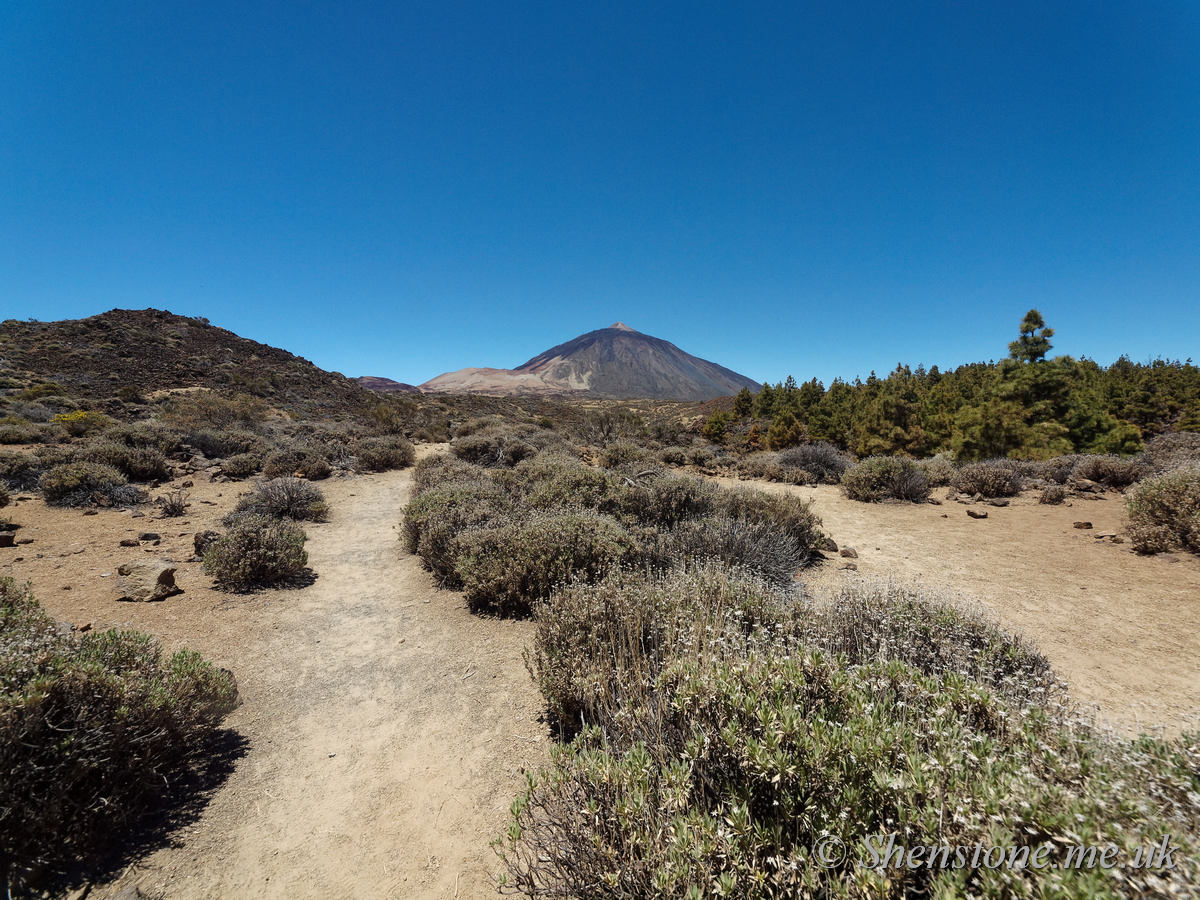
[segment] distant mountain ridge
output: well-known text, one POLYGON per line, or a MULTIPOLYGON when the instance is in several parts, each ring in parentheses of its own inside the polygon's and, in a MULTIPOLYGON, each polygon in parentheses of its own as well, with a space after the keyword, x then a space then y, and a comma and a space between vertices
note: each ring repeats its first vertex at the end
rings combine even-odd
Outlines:
POLYGON ((422 393, 421 389, 413 385, 396 381, 392 379, 375 376, 358 376, 356 380, 365 387, 371 390, 379 392, 422 393))
POLYGON ((619 321, 610 327, 592 331, 545 351, 515 369, 468 368, 441 375, 419 386, 422 391, 444 393, 582 395, 605 399, 707 400, 736 393, 744 387, 757 390, 759 386, 754 380, 712 362, 690 355, 670 342, 638 332, 619 321))

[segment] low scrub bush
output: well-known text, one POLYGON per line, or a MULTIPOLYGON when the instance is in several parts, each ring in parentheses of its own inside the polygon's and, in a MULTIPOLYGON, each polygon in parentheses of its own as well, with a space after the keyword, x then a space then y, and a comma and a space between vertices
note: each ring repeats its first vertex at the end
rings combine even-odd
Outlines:
POLYGON ((3 483, 0 483, 0 508, 3 508, 9 505, 11 498, 8 490, 3 483))
POLYGON ((622 493, 619 499, 619 512, 623 515, 632 517, 641 524, 669 528, 689 519, 708 517, 715 512, 721 487, 691 476, 667 474, 649 481, 639 481, 622 493))
POLYGON ((956 490, 973 496, 979 494, 986 498, 1012 497, 1019 493, 1022 487, 1023 479, 1017 466, 1012 460, 998 459, 966 464, 958 468, 952 477, 950 483, 956 490))
MULTIPOLYGON (((174 395, 163 409, 162 417, 165 422, 193 434, 201 430, 212 430, 251 429, 265 421, 270 410, 262 400, 245 393, 222 394, 207 390, 199 390, 194 392, 174 395)), ((235 452, 247 452, 243 449, 235 452)))
POLYGON ((843 492, 850 499, 863 502, 876 502, 890 500, 921 502, 927 499, 931 490, 929 482, 923 470, 915 461, 903 457, 877 456, 864 459, 844 472, 841 484, 843 492))
POLYGON ((1117 488, 1123 488, 1141 479, 1147 472, 1146 463, 1142 457, 1121 457, 1113 455, 1087 455, 1074 467, 1071 477, 1085 479, 1117 488))
POLYGON ((12 490, 19 491, 33 490, 37 487, 41 474, 45 471, 45 467, 37 456, 27 453, 0 451, 0 482, 12 490))
POLYGON ((140 422, 133 424, 115 426, 104 432, 103 438, 129 447, 155 450, 167 457, 182 450, 182 437, 178 431, 156 422, 140 422))
POLYGON ((263 474, 268 478, 276 478, 290 476, 305 478, 311 480, 318 480, 326 478, 333 472, 326 452, 321 448, 310 445, 302 447, 293 447, 267 454, 263 466, 263 474))
POLYGON ((204 569, 219 586, 234 587, 274 584, 288 580, 302 573, 307 563, 307 554, 303 547, 307 537, 300 526, 291 521, 257 515, 247 515, 235 521, 229 531, 209 547, 204 555, 204 569))
POLYGON ((1057 505, 1064 502, 1068 494, 1066 487, 1059 484, 1053 484, 1046 487, 1039 496, 1039 503, 1050 505, 1057 505))
POLYGON ((1124 743, 1076 723, 1057 680, 1036 651, 979 618, 907 588, 884 584, 853 585, 817 604, 781 603, 775 593, 717 570, 650 578, 615 572, 594 586, 571 585, 537 607, 537 634, 527 662, 566 730, 581 729, 571 743, 554 749, 549 766, 529 778, 526 792, 513 806, 510 828, 494 845, 505 864, 501 888, 533 896, 826 896, 902 898, 913 896, 1170 896, 1188 891, 1198 877, 1195 789, 1200 757, 1196 736, 1124 743), (1020 855, 1048 845, 1054 866, 992 867, 943 865, 863 865, 866 839, 895 834, 897 846, 1014 846, 1020 855), (1064 868, 1065 846, 1112 844, 1131 859, 1137 847, 1158 846, 1165 834, 1178 849, 1174 870, 1064 868), (826 837, 850 851, 845 859, 824 866, 812 854, 826 837))
POLYGON ((675 466, 681 466, 686 464, 687 460, 687 456, 686 452, 683 448, 676 446, 667 446, 660 451, 659 458, 665 464, 675 466))
POLYGON ((614 508, 621 493, 620 481, 614 475, 603 470, 585 466, 576 459, 555 454, 540 454, 518 464, 513 470, 513 494, 525 504, 536 509, 550 509, 568 506, 574 506, 609 511, 614 508))
POLYGON ((451 443, 451 450, 460 459, 473 464, 486 467, 494 467, 498 466, 511 467, 526 459, 535 455, 538 451, 536 447, 518 435, 503 429, 490 428, 483 431, 457 438, 451 443))
POLYGON ((205 739, 237 702, 237 687, 230 673, 218 670, 187 649, 166 657, 152 637, 132 631, 107 631, 75 637, 61 634, 28 590, 0 578, 0 772, 0 875, 15 894, 31 870, 68 864, 107 843, 159 803, 181 776, 204 755, 205 739))
POLYGON ((247 431, 207 428, 200 428, 187 433, 184 438, 185 442, 211 458, 227 458, 235 455, 251 453, 263 453, 266 449, 266 442, 257 435, 247 431))
POLYGON ((455 481, 451 480, 423 491, 409 503, 404 512, 401 538, 409 552, 419 555, 427 568, 433 572, 443 586, 456 589, 463 585, 456 566, 459 549, 454 538, 467 529, 479 528, 504 517, 512 508, 506 493, 490 481, 455 481))
POLYGON ((263 516, 278 519, 290 519, 298 521, 323 521, 328 513, 328 506, 320 489, 302 480, 290 477, 281 477, 259 484, 252 493, 239 499, 234 511, 226 517, 226 524, 231 524, 246 516, 263 516))
POLYGON ((920 465, 931 487, 938 487, 948 485, 953 477, 956 470, 951 452, 942 452, 929 459, 920 461, 920 465))
POLYGON ((43 428, 35 425, 0 424, 0 445, 22 445, 38 443, 42 437, 43 428))
POLYGON ((1129 521, 1129 533, 1134 547, 1138 552, 1151 553, 1179 549, 1200 553, 1200 464, 1142 481, 1126 499, 1126 509, 1129 521))
POLYGON ((747 573, 759 579, 779 594, 791 594, 796 588, 795 574, 809 560, 811 549, 800 544, 795 537, 771 521, 724 517, 683 522, 676 528, 661 534, 655 546, 643 550, 643 558, 656 569, 663 570, 691 566, 705 562, 713 562, 725 569, 747 573))
POLYGON ((453 456, 440 454, 427 456, 419 461, 413 469, 413 497, 419 496, 423 493, 451 482, 462 482, 475 483, 488 480, 487 473, 472 465, 464 462, 453 456))
POLYGON ((1150 474, 1164 474, 1178 469, 1200 464, 1200 433, 1190 432, 1180 432, 1158 435, 1146 443, 1143 456, 1150 474))
POLYGON ((686 458, 688 463, 702 468, 710 466, 713 462, 715 458, 715 453, 709 446, 698 446, 690 448, 686 452, 686 458))
POLYGON ((622 441, 608 445, 602 452, 600 458, 600 463, 604 468, 611 469, 623 468, 629 466, 637 467, 654 461, 653 455, 638 445, 630 442, 622 441))
POLYGON ((155 500, 161 511, 161 515, 165 518, 181 517, 186 515, 189 505, 187 493, 182 489, 177 491, 169 492, 155 500))
POLYGON ((40 478, 40 485, 47 502, 59 506, 82 506, 100 502, 116 504, 131 504, 137 502, 139 495, 136 489, 128 485, 124 475, 111 466, 92 462, 74 462, 53 466, 40 478))
POLYGON ((221 464, 221 473, 230 479, 241 480, 252 476, 260 471, 263 465, 263 457, 253 453, 240 453, 225 458, 221 464))
POLYGON ((413 465, 416 460, 416 452, 414 446, 402 436, 363 438, 354 445, 354 453, 357 458, 357 468, 363 471, 380 472, 405 468, 413 465))
POLYGON ((456 536, 456 570, 471 609, 506 614, 527 612, 532 601, 547 597, 555 586, 575 580, 593 580, 633 549, 633 541, 625 530, 613 519, 588 510, 535 513, 494 527, 467 529, 456 536))
POLYGON ((797 469, 807 472, 811 477, 811 483, 839 484, 843 474, 850 466, 852 461, 834 446, 826 442, 818 442, 811 444, 804 444, 783 450, 776 455, 776 464, 785 470, 793 470, 797 469))
POLYGON ((78 460, 99 463, 118 469, 127 479, 134 481, 150 481, 167 479, 170 474, 166 458, 162 451, 151 447, 143 448, 135 447, 109 440, 101 440, 87 445, 78 451, 78 460))
POLYGON ((85 410, 74 410, 74 411, 56 414, 52 419, 52 423, 63 428, 73 437, 80 437, 102 431, 113 424, 113 420, 99 411, 85 410))

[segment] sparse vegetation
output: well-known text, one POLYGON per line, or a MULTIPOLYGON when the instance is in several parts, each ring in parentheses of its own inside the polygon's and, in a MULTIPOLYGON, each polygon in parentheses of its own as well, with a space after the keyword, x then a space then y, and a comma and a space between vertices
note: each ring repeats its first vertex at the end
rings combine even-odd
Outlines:
POLYGON ((204 555, 204 569, 218 585, 229 587, 242 587, 274 584, 286 581, 302 573, 307 563, 307 553, 303 548, 308 536, 296 522, 260 515, 246 515, 236 520, 227 532, 208 548, 204 555))
POLYGON ((415 448, 408 440, 400 436, 365 438, 357 442, 353 451, 357 459, 357 468, 363 471, 380 472, 406 468, 414 464, 416 457, 415 448))
POLYGON ((1039 496, 1039 504, 1056 505, 1064 502, 1068 494, 1067 490, 1063 485, 1053 484, 1046 487, 1039 496))
POLYGON ((61 506, 81 506, 104 502, 112 504, 128 504, 137 502, 138 491, 127 484, 126 478, 116 469, 100 463, 82 462, 73 462, 54 466, 41 477, 40 486, 48 503, 61 506))
POLYGON ((268 454, 262 468, 264 476, 271 479, 294 476, 311 480, 318 480, 326 478, 333 472, 325 449, 312 445, 307 446, 295 446, 268 454))
POLYGON ((951 476, 950 483, 957 491, 974 496, 978 494, 986 498, 1012 497, 1019 493, 1023 485, 1023 479, 1016 463, 1012 460, 996 459, 983 462, 971 463, 962 466, 951 476))
POLYGON ((853 461, 828 442, 818 442, 811 444, 802 444, 782 451, 775 456, 775 463, 784 470, 801 470, 811 475, 811 483, 837 484, 853 461))
POLYGON ((229 673, 212 667, 193 651, 183 650, 168 657, 150 636, 132 631, 106 631, 77 637, 60 633, 27 587, 19 587, 10 579, 0 579, 0 771, 0 872, 11 891, 19 892, 28 873, 74 860, 108 842, 156 805, 181 773, 204 756, 207 737, 237 702, 237 688, 229 673))

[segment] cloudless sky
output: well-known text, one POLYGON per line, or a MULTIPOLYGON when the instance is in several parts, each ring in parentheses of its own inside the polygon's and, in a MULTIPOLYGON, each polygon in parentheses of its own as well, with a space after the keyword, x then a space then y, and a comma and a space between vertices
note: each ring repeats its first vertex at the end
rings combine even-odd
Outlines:
POLYGON ((1056 330, 1055 351, 1098 360, 1200 357, 1200 7, 1190 0, 1011 2, 494 2, 44 2, 0 8, 0 318, 77 319, 117 307, 170 309, 295 352, 328 369, 417 383, 462 366, 515 367, 548 347, 618 320, 759 380, 881 376, 900 362, 946 367, 1004 356, 1025 311, 1036 306, 1056 330))

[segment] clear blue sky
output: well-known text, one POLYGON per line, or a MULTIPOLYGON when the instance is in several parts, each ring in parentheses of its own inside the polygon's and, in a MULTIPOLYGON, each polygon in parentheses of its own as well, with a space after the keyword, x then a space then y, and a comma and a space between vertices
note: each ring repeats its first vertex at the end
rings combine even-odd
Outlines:
POLYGON ((1200 357, 1200 8, 1192 0, 980 3, 750 2, 301 2, 60 3, 49 0, 0 9, 0 318, 76 319, 115 307, 171 309, 298 353, 329 369, 417 382, 466 365, 515 366, 552 345, 618 320, 757 379, 882 375, 899 361, 947 366, 1003 356, 1025 310, 1036 306, 1056 330, 1055 351, 1099 360, 1200 357))

